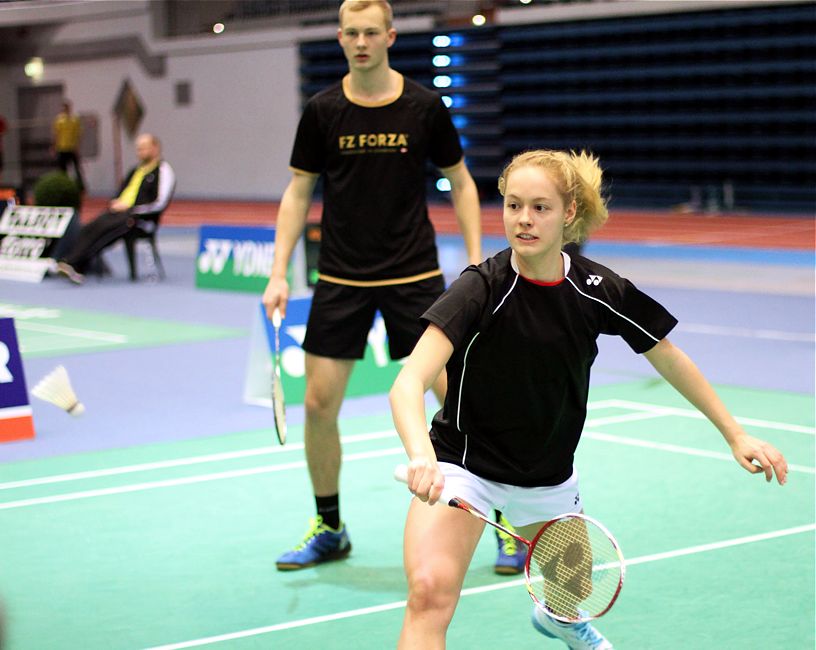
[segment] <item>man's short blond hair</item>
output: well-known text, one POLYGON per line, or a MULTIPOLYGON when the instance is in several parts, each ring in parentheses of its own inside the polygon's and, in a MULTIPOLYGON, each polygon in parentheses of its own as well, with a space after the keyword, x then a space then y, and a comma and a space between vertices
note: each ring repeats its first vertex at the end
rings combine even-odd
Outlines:
POLYGON ((386 29, 391 29, 393 21, 393 10, 390 3, 386 0, 345 0, 341 5, 339 9, 339 21, 342 26, 343 15, 345 11, 361 11, 366 9, 371 6, 379 6, 383 14, 386 29))

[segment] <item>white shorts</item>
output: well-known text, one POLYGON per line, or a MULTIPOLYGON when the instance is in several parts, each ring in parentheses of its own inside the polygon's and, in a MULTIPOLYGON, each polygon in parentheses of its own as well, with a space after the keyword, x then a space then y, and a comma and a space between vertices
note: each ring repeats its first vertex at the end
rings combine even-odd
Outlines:
POLYGON ((440 462, 439 467, 445 477, 444 493, 446 497, 459 496, 490 518, 492 509, 500 510, 512 525, 516 527, 546 521, 565 513, 580 512, 583 508, 578 486, 578 477, 577 470, 573 470, 572 476, 560 485, 543 487, 521 487, 485 480, 454 464, 440 462))

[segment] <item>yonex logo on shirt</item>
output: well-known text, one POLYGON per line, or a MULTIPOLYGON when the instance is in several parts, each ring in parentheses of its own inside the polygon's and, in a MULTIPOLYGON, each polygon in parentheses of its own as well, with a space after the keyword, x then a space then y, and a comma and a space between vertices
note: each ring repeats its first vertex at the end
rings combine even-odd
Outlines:
POLYGON ((603 279, 602 276, 593 275, 589 275, 588 279, 586 280, 586 284, 589 285, 599 285, 603 279))

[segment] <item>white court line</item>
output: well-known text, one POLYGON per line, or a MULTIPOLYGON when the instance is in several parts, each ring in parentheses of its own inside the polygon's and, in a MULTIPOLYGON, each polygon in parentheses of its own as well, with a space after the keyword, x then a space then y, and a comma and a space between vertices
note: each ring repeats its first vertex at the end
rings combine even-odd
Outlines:
MULTIPOLYGON (((0 503, 0 510, 5 510, 119 494, 184 485, 263 474, 306 467, 305 461, 297 461, 278 465, 272 465, 194 476, 84 491, 0 503)), ((736 462, 730 454, 703 450, 610 435, 597 432, 583 432, 586 438, 630 446, 644 447, 664 451, 727 461, 736 462)), ((404 454, 402 446, 380 450, 343 455, 344 462, 404 454)), ((788 465, 789 471, 816 474, 816 469, 798 465, 788 465)))
MULTIPOLYGON (((152 647, 147 650, 177 650, 238 639, 339 620, 383 612, 405 607, 407 601, 403 600, 377 606, 345 611, 334 614, 297 620, 279 624, 255 628, 182 642, 152 647)), ((816 523, 712 543, 678 549, 671 551, 637 557, 626 561, 627 567, 657 561, 707 552, 794 535, 816 530, 816 523)), ((476 595, 511 588, 516 588, 525 584, 522 578, 484 586, 464 589, 460 592, 462 597, 476 595)))
MULTIPOLYGON (((659 406, 634 401, 615 399, 606 400, 610 406, 616 406, 620 408, 650 412, 658 416, 673 415, 698 419, 706 419, 705 415, 694 409, 659 406)), ((816 435, 816 428, 812 427, 784 423, 760 419, 735 416, 735 420, 741 424, 769 429, 788 431, 816 435)))
MULTIPOLYGON (((104 496, 184 485, 270 473, 307 467, 305 461, 297 461, 278 465, 271 465, 165 480, 62 494, 0 503, 0 510, 4 510, 104 496)), ((346 462, 406 453, 402 447, 388 449, 344 455, 342 460, 346 462)))
MULTIPOLYGON (((92 490, 0 503, 0 510, 24 507, 139 491, 268 473, 305 467, 304 460, 280 465, 258 467, 116 487, 92 490)), ((0 489, 7 489, 105 476, 214 461, 273 453, 281 453, 287 449, 303 449, 303 443, 297 443, 285 448, 262 448, 152 463, 33 479, 0 484, 0 489)), ((639 439, 584 430, 582 437, 599 441, 732 462, 736 462, 731 454, 639 439)), ((356 460, 404 453, 402 446, 383 450, 344 455, 343 460, 356 460)), ((358 440, 395 437, 395 433, 387 431, 348 437, 358 440)), ((794 472, 816 474, 816 468, 789 463, 788 470, 794 472)))
MULTIPOLYGON (((198 464, 270 454, 274 454, 304 449, 303 443, 290 443, 283 447, 264 447, 233 452, 227 452, 97 470, 93 470, 0 483, 0 490, 12 489, 94 478, 198 464)), ((665 407, 613 399, 591 402, 588 406, 588 410, 597 410, 607 408, 637 408, 639 412, 599 418, 590 418, 584 424, 588 427, 675 415, 692 417, 697 411, 665 407)), ((342 444, 396 437, 395 430, 383 430, 370 433, 345 436, 341 438, 342 444)), ((761 421, 768 428, 790 430, 808 429, 797 425, 765 421, 751 420, 758 425, 761 421)), ((699 449, 697 454, 688 448, 674 446, 674 450, 686 450, 679 453, 714 457, 715 452, 707 452, 699 449)), ((592 434, 605 441, 607 434, 592 434)), ((651 446, 646 441, 637 441, 639 446, 651 446)), ((616 436, 623 444, 636 444, 625 442, 627 438, 616 436)), ((812 468, 799 468, 798 471, 813 472, 812 468)), ((716 457, 732 458, 727 453, 716 457)), ((664 449, 671 450, 672 445, 666 445, 664 449)), ((660 448, 656 442, 653 448, 660 448)), ((738 418, 745 422, 747 418, 738 418)))
POLYGON ((680 323, 674 330, 691 333, 732 337, 735 336, 739 337, 794 342, 803 342, 812 343, 816 340, 816 336, 812 333, 794 332, 766 329, 756 329, 693 323, 680 323))
MULTIPOLYGON (((289 443, 285 447, 273 446, 229 452, 224 452, 212 454, 103 469, 78 472, 0 483, 0 491, 63 482, 88 479, 161 469, 265 455, 282 453, 304 449, 304 443, 289 443)), ((397 437, 396 430, 384 430, 375 432, 345 436, 341 437, 341 443, 345 444, 397 437)), ((592 420, 587 420, 586 425, 595 426, 616 422, 645 419, 658 416, 652 413, 637 413, 592 420)))
MULTIPOLYGON (((290 443, 283 447, 263 447, 233 452, 225 452, 184 458, 103 469, 78 472, 0 483, 0 490, 12 489, 79 480, 176 467, 271 454, 283 453, 303 449, 304 443, 290 443)), ((361 434, 355 434, 341 437, 341 443, 346 444, 396 437, 396 433, 393 429, 361 434)), ((588 410, 608 408, 612 406, 607 399, 588 404, 588 410)), ((628 416, 632 419, 639 419, 656 416, 652 414, 642 414, 638 413, 628 416)), ((597 425, 606 423, 607 419, 589 420, 587 424, 597 425)), ((627 418, 627 416, 613 416, 615 423, 620 418, 627 418)))
MULTIPOLYGON (((584 431, 582 436, 590 439, 624 445, 653 449, 672 453, 689 455, 736 462, 732 454, 723 452, 711 451, 681 446, 668 443, 661 443, 640 439, 589 431, 584 431)), ((816 468, 793 464, 788 464, 788 471, 816 474, 816 468)))
MULTIPOLYGON (((279 446, 262 447, 231 452, 226 452, 132 465, 97 470, 93 470, 0 483, 0 490, 11 489, 79 480, 176 467, 271 454, 275 454, 304 449, 304 443, 289 443, 285 447, 279 446)), ((344 444, 395 437, 397 433, 393 430, 343 436, 341 440, 344 444)))
POLYGON ((613 408, 617 406, 614 400, 610 399, 602 400, 592 401, 587 403, 587 410, 596 410, 600 409, 613 408))
POLYGON ((129 340, 126 335, 83 329, 66 326, 42 324, 23 321, 16 324, 18 329, 42 332, 54 334, 58 334, 71 337, 83 338, 114 343, 125 343, 129 340))
POLYGON ((35 354, 57 350, 68 353, 73 349, 79 349, 91 347, 97 348, 107 346, 116 345, 116 342, 104 341, 98 341, 61 339, 47 344, 43 344, 39 341, 32 345, 20 344, 20 350, 22 353, 35 354))
POLYGON ((630 413, 619 415, 590 419, 585 420, 584 427, 597 426, 650 419, 672 415, 669 411, 654 410, 654 411, 630 413))
POLYGON ((264 634, 289 629, 372 614, 406 607, 407 601, 403 600, 376 606, 347 611, 334 614, 308 618, 281 624, 251 629, 238 632, 167 645, 152 647, 146 650, 173 650, 204 645, 264 634))

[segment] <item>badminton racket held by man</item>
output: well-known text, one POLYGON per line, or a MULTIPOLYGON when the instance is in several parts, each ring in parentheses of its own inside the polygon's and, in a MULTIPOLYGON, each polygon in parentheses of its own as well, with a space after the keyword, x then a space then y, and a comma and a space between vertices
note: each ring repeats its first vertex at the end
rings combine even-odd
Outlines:
POLYGON ((280 339, 281 318, 280 309, 274 308, 272 316, 272 321, 274 334, 273 368, 271 380, 271 389, 274 424, 278 440, 281 445, 285 444, 287 437, 287 430, 285 400, 282 382, 280 339))

